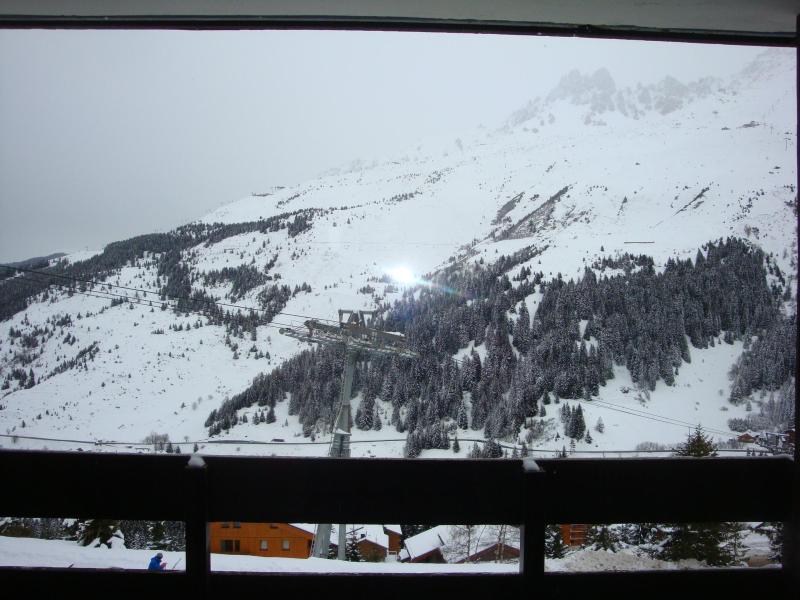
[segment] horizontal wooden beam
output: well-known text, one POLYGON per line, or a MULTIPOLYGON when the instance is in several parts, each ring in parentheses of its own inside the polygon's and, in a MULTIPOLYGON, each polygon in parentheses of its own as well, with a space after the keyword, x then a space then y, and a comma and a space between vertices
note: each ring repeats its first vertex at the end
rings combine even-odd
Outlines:
POLYGON ((183 473, 188 461, 188 455, 152 455, 72 452, 24 451, 0 450, 0 471, 6 493, 0 494, 0 516, 11 516, 132 519, 155 520, 183 520, 186 513, 183 473))
POLYGON ((536 462, 548 475, 544 489, 545 518, 550 523, 688 522, 771 520, 790 520, 793 461, 787 456, 753 458, 637 458, 613 460, 589 459, 542 460, 536 462))
MULTIPOLYGON (((523 523, 523 477, 538 477, 527 493, 548 522, 637 522, 658 521, 789 520, 791 508, 792 461, 787 457, 745 458, 565 459, 536 461, 542 472, 525 475, 520 460, 451 460, 276 458, 206 456, 209 520, 305 522, 523 523)), ((0 495, 0 516, 77 517, 185 520, 193 494, 186 472, 189 456, 94 453, 71 453, 1 450, 0 470, 7 493, 0 495)))
POLYGON ((259 459, 223 457, 207 457, 209 472, 210 520, 268 520, 283 521, 384 523, 388 522, 439 523, 520 523, 522 519, 522 466, 519 460, 449 460, 294 458, 259 459))
MULTIPOLYGON (((713 596, 736 598, 768 596, 774 598, 787 597, 786 577, 782 569, 756 568, 615 572, 546 572, 534 590, 526 590, 523 576, 514 574, 395 574, 246 573, 214 572, 209 575, 207 597, 251 597, 268 592, 269 596, 311 597, 318 595, 329 597, 367 597, 383 599, 417 597, 519 597, 523 594, 540 598, 612 597, 621 600, 628 598, 708 598, 709 591, 713 589, 713 596)), ((189 580, 184 573, 149 573, 145 571, 70 569, 0 568, 0 586, 4 591, 19 590, 32 597, 58 590, 63 596, 73 591, 83 598, 107 598, 110 592, 115 599, 134 599, 182 598, 188 589, 189 580)))

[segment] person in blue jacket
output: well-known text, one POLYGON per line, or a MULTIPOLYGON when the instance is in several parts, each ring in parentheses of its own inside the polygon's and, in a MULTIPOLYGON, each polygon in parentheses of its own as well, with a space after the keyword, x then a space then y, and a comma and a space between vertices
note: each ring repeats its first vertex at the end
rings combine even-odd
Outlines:
POLYGON ((166 562, 162 562, 163 554, 160 552, 151 558, 148 568, 148 570, 161 571, 166 569, 166 562))

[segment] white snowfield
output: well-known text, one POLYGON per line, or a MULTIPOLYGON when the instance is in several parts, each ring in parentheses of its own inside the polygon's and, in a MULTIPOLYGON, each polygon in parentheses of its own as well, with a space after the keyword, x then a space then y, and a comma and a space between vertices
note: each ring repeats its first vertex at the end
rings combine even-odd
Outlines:
MULTIPOLYGON (((207 443, 206 416, 226 398, 245 389, 256 375, 269 371, 305 347, 278 332, 278 326, 302 324, 307 317, 335 319, 339 308, 368 309, 399 298, 403 285, 378 281, 392 269, 404 266, 419 278, 453 262, 488 261, 533 244, 543 252, 525 265, 549 277, 575 278, 598 258, 626 252, 652 254, 659 269, 669 257, 694 258, 702 243, 725 236, 742 236, 772 254, 793 288, 796 275, 795 71, 793 51, 769 50, 731 81, 705 80, 685 86, 673 80, 621 91, 603 74, 587 77, 570 74, 553 93, 520 109, 496 131, 481 129, 444 144, 421 146, 384 163, 361 163, 296 186, 226 204, 203 218, 206 223, 251 221, 301 209, 336 209, 311 216, 311 228, 290 239, 286 230, 239 235, 183 253, 194 272, 251 264, 261 268, 277 255, 273 271, 291 288, 308 282, 313 291, 297 293, 288 303, 271 327, 259 327, 256 340, 240 339, 238 359, 225 344, 225 328, 206 325, 206 318, 160 310, 159 285, 155 264, 147 258, 119 270, 108 282, 137 289, 145 305, 109 307, 109 300, 56 291, 0 325, 0 383, 18 364, 12 360, 19 347, 6 335, 11 327, 25 333, 69 313, 73 323, 55 327, 56 334, 36 350, 37 358, 22 368, 34 370, 38 383, 29 389, 0 390, 0 447, 150 451, 141 441, 151 432, 166 433, 186 454, 197 440, 203 453, 326 456, 330 435, 323 433, 310 445, 284 401, 276 406, 276 423, 237 426, 214 440, 230 444, 207 443), (48 377, 57 366, 97 342, 98 353, 86 370, 73 369, 48 377), (118 446, 93 446, 85 441, 126 441, 118 446), (271 358, 255 360, 251 345, 271 358), (248 444, 283 439, 269 445, 248 444), (375 292, 358 292, 369 284, 375 292)), ((691 351, 692 362, 682 366, 674 388, 660 382, 648 402, 640 402, 626 370, 620 367, 594 403, 583 403, 588 427, 602 417, 606 432, 595 434, 593 443, 578 442, 576 451, 631 450, 645 440, 672 446, 699 422, 717 439, 729 438, 728 418, 744 416, 744 408, 729 405, 727 371, 743 349, 740 343, 691 351)), ((379 399, 383 431, 353 431, 352 456, 401 457, 405 437, 389 425, 390 406, 379 399)), ((534 444, 545 457, 565 445, 564 437, 534 444)), ((235 303, 255 307, 260 286, 235 303)), ((455 457, 452 451, 425 450, 422 457, 455 457)), ((230 284, 208 290, 226 302, 230 284)), ((525 299, 533 315, 540 296, 537 292, 525 299)), ((461 457, 473 444, 461 439, 461 457)), ((558 406, 548 406, 548 417, 557 417, 558 406)), ((463 436, 481 438, 482 432, 467 431, 463 436)), ((796 312, 795 297, 784 308, 796 312)))
MULTIPOLYGON (((342 561, 312 558, 306 559, 276 558, 221 554, 211 554, 211 571, 272 572, 353 573, 514 573, 519 571, 519 563, 500 563, 436 564, 390 562, 380 563, 342 561)), ((80 546, 76 542, 0 536, 0 566, 106 569, 146 569, 150 559, 158 550, 136 550, 121 548, 93 548, 80 546)), ((625 571, 651 569, 681 569, 708 568, 706 564, 693 560, 686 560, 673 563, 639 556, 627 551, 613 552, 589 550, 578 550, 561 559, 545 559, 546 571, 625 571)), ((162 551, 169 570, 184 571, 186 566, 184 553, 162 551)))

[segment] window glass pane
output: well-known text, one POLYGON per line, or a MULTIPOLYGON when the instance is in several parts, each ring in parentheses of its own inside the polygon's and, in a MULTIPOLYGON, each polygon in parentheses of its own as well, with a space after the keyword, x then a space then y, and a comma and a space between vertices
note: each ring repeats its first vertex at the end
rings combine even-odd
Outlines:
MULTIPOLYGON (((103 32, 0 31, 0 304, 0 445, 5 448, 147 453, 174 461, 174 454, 443 459, 586 459, 688 456, 738 458, 793 453, 796 397, 797 225, 796 55, 789 49, 518 37, 342 32, 103 32), (350 363, 342 342, 345 328, 364 345, 350 363)), ((18 561, 20 540, 83 541, 138 551, 182 552, 183 534, 170 522, 0 519, 0 555, 18 561)), ((221 522, 210 527, 214 552, 250 554, 271 550, 283 560, 305 559, 313 539, 326 539, 318 556, 345 551, 329 525, 323 535, 303 524, 221 522)), ((399 556, 408 539, 434 530, 443 539, 474 536, 473 525, 413 524, 393 544, 353 525, 360 556, 399 556)), ((551 543, 559 531, 570 552, 587 552, 590 539, 647 537, 630 524, 550 524, 551 543)), ((775 522, 724 526, 733 543, 756 547, 782 531, 775 522)), ((672 535, 704 535, 715 528, 654 523, 650 551, 672 535)), ((497 569, 510 568, 501 543, 497 569)), ((242 557, 219 558, 232 571, 242 557)), ((625 540, 614 553, 638 552, 625 540)), ((213 491, 235 498, 239 489, 213 491)))

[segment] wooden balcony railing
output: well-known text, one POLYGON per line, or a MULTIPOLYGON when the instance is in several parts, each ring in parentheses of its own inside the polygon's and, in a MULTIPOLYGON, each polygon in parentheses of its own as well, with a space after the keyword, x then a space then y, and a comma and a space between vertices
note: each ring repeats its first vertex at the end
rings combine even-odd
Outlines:
POLYGON ((538 598, 635 597, 747 597, 761 593, 773 598, 788 597, 796 576, 790 547, 783 567, 587 573, 544 572, 544 529, 546 523, 687 522, 722 521, 786 521, 790 540, 798 525, 791 521, 793 462, 789 457, 725 458, 510 460, 441 460, 205 457, 192 463, 187 455, 166 456, 2 450, 0 454, 0 516, 100 518, 185 521, 187 535, 186 572, 155 574, 144 571, 0 567, 0 591, 18 590, 25 595, 74 592, 83 597, 115 598, 250 597, 254 595, 310 597, 311 593, 342 597, 407 598, 419 594, 445 594, 449 597, 534 597, 538 598), (208 522, 237 521, 481 524, 502 523, 523 525, 519 574, 327 574, 210 572, 208 522))

